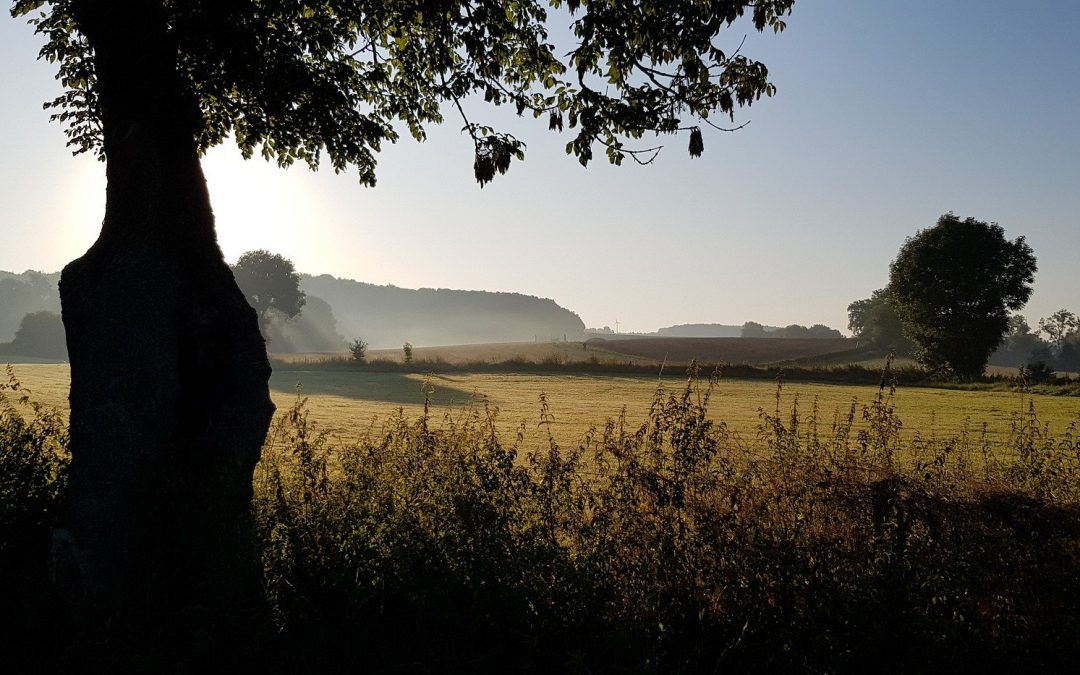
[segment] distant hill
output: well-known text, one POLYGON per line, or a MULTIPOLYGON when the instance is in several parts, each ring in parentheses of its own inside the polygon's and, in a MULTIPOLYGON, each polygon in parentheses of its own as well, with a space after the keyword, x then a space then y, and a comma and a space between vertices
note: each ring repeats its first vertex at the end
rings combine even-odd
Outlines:
POLYGON ((325 275, 315 276, 301 275, 301 288, 308 294, 320 297, 330 305, 337 323, 337 330, 348 339, 361 336, 373 348, 400 347, 406 340, 416 346, 459 344, 583 339, 585 326, 578 315, 556 304, 553 300, 515 293, 424 288, 412 289, 377 285, 325 275))
MULTIPOLYGON (((343 351, 348 341, 360 336, 373 348, 399 348, 406 340, 416 346, 459 344, 564 340, 579 341, 583 339, 585 326, 578 315, 556 304, 553 300, 515 293, 422 288, 416 289, 382 286, 324 275, 301 275, 301 287, 308 296, 308 303, 299 317, 292 320, 276 319, 271 322, 268 333, 269 349, 276 352, 343 351)), ((0 270, 0 343, 12 341, 24 315, 41 311, 59 313, 58 273, 26 272, 19 274, 0 270)))
POLYGON ((683 324, 659 328, 656 334, 663 337, 741 337, 742 326, 706 323, 695 323, 693 324, 683 324))

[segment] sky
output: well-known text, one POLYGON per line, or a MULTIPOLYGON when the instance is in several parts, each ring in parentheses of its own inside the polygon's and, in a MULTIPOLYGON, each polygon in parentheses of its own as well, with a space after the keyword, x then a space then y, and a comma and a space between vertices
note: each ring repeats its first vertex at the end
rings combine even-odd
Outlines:
MULTIPOLYGON (((360 187, 355 174, 313 173, 303 166, 282 170, 259 159, 244 162, 232 147, 215 148, 203 159, 222 248, 228 261, 259 247, 290 257, 299 271, 400 286, 512 291, 550 298, 579 314, 587 325, 642 332, 680 323, 825 324, 845 330, 847 304, 887 284, 888 265, 906 239, 947 212, 1002 224, 1009 238, 1025 236, 1039 262, 1032 298, 1023 312, 1032 324, 1062 306, 1080 312, 1076 267, 1080 236, 1080 3, 1073 0, 890 0, 800 0, 781 35, 759 35, 739 24, 724 38, 734 46, 747 34, 745 53, 766 63, 779 92, 738 115, 749 126, 735 133, 704 132, 705 154, 690 159, 685 136, 664 138, 666 148, 652 165, 611 167, 601 157, 585 169, 562 151, 571 134, 548 132, 546 120, 522 122, 506 112, 470 106, 473 121, 505 123, 528 145, 527 158, 481 190, 472 177, 472 145, 452 116, 421 145, 406 137, 381 153, 376 188, 360 187)), ((21 19, 0 18, 0 271, 57 271, 93 244, 104 212, 104 165, 85 156, 71 157, 60 124, 50 123, 40 104, 60 93, 52 65, 35 59, 41 41, 21 19)))

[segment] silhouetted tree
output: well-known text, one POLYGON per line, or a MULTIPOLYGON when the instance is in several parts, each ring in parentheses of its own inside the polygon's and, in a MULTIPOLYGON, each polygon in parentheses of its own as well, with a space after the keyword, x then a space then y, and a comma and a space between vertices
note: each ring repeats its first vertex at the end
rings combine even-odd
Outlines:
POLYGON ((413 362, 413 347, 411 343, 405 342, 402 347, 403 353, 403 361, 407 364, 413 362))
POLYGON ((305 304, 305 293, 299 289, 300 277, 296 272, 292 261, 278 254, 274 254, 262 249, 244 253, 231 268, 237 284, 249 303, 257 312, 263 332, 265 337, 269 310, 274 309, 283 314, 287 320, 298 316, 305 304))
POLYGON ((0 341, 12 339, 23 317, 27 314, 40 311, 60 312, 60 303, 55 279, 39 272, 29 270, 23 273, 0 279, 0 341))
POLYGON ((1054 348, 1060 350, 1070 336, 1080 331, 1080 321, 1074 313, 1063 308, 1038 321, 1038 332, 1044 334, 1054 348))
POLYGON ((790 324, 777 331, 777 337, 796 339, 804 339, 809 337, 809 330, 807 327, 797 324, 790 324))
POLYGON ((1055 363, 1057 369, 1061 371, 1076 372, 1080 371, 1080 333, 1075 332, 1068 335, 1063 341, 1057 352, 1055 363))
POLYGON ((753 338, 766 337, 766 332, 762 324, 752 321, 748 321, 743 324, 741 331, 741 337, 746 338, 753 338))
POLYGON ((814 324, 808 328, 808 337, 815 339, 828 339, 843 338, 843 335, 838 330, 822 324, 814 324))
POLYGON ((353 358, 356 362, 363 363, 366 358, 366 354, 369 344, 360 338, 355 338, 349 346, 349 350, 353 358))
POLYGON ((1009 325, 1009 310, 1019 310, 1030 297, 1037 261, 1023 237, 1008 241, 1000 225, 967 218, 963 220, 948 212, 935 225, 907 239, 890 267, 889 293, 903 323, 905 335, 916 345, 915 357, 927 367, 947 370, 960 379, 970 379, 981 375, 990 355, 1001 341, 1009 325))
POLYGON ((852 302, 848 307, 849 322, 848 327, 856 338, 867 343, 878 350, 904 355, 910 354, 912 347, 910 341, 903 335, 902 324, 890 299, 887 289, 878 289, 873 292, 870 298, 852 302))
POLYGON ((1000 346, 990 357, 990 363, 997 365, 1010 366, 1022 366, 1037 361, 1050 362, 1051 356, 1048 344, 1032 331, 1025 318, 1019 314, 1013 314, 1009 319, 1007 332, 1000 346))
POLYGON ((41 311, 27 314, 22 319, 12 342, 2 346, 7 353, 55 359, 63 359, 67 357, 67 353, 64 328, 60 315, 53 312, 41 311))
POLYGON ((794 0, 715 0, 703 3, 570 3, 569 49, 554 47, 547 28, 558 0, 500 3, 453 0, 439 4, 402 2, 255 2, 244 0, 14 0, 13 15, 29 15, 47 41, 40 54, 57 63, 64 92, 52 104, 76 152, 92 152, 107 161, 106 210, 100 237, 85 255, 64 268, 60 288, 71 363, 71 473, 69 530, 58 534, 58 575, 83 591, 92 606, 111 607, 127 618, 157 616, 223 616, 220 612, 258 591, 257 567, 245 537, 252 473, 273 412, 266 385, 270 371, 256 318, 221 257, 199 156, 230 137, 247 158, 257 153, 284 166, 300 160, 315 168, 326 160, 337 172, 354 166, 362 184, 375 184, 376 153, 404 128, 417 139, 449 109, 460 112, 473 145, 472 170, 481 187, 525 153, 520 140, 469 120, 464 104, 508 104, 549 121, 549 128, 574 130, 566 149, 585 165, 599 148, 612 163, 652 157, 655 151, 626 144, 647 134, 692 133, 694 155, 703 150, 698 128, 774 92, 766 67, 737 48, 721 49, 717 36, 745 14, 756 29, 781 31, 794 0))

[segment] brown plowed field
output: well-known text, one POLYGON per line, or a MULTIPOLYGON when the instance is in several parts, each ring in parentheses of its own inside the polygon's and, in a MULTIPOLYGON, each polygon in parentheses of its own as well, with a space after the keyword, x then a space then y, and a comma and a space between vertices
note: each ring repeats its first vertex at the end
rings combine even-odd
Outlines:
POLYGON ((678 363, 687 363, 695 359, 700 363, 766 364, 853 350, 856 346, 856 340, 845 338, 820 339, 752 338, 698 338, 658 337, 651 338, 615 339, 595 338, 588 341, 589 350, 601 350, 659 362, 678 363))

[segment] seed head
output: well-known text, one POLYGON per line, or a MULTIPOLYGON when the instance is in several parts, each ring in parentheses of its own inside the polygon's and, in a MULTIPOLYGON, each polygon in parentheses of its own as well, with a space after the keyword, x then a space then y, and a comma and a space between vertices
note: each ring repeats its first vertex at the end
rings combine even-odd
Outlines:
POLYGON ((700 157, 703 151, 703 141, 701 132, 699 128, 695 127, 691 132, 689 146, 688 150, 691 157, 700 157))
POLYGON ((505 150, 500 150, 494 154, 493 162, 496 170, 501 174, 505 174, 509 167, 511 160, 511 156, 509 152, 505 150))
POLYGON ((480 154, 479 152, 475 154, 474 165, 474 175, 478 183, 482 187, 493 179, 495 170, 494 164, 490 155, 486 154, 480 154))

